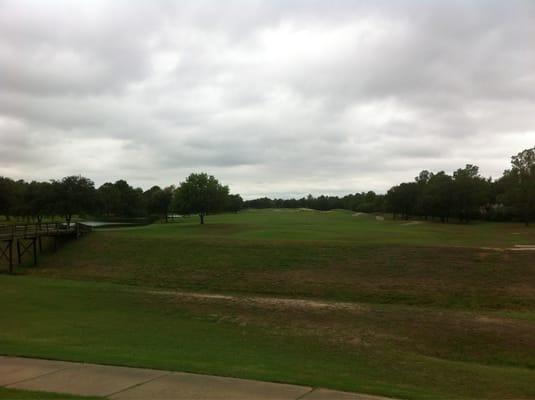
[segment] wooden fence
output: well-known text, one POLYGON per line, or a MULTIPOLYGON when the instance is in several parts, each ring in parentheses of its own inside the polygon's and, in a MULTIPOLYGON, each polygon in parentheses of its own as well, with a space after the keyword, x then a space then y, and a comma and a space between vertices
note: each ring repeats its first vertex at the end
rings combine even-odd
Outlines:
POLYGON ((0 225, 0 259, 6 260, 9 265, 9 272, 12 273, 14 262, 13 256, 14 248, 16 248, 18 264, 20 264, 25 253, 32 253, 34 266, 37 263, 38 252, 43 252, 42 237, 48 237, 53 238, 54 250, 57 248, 57 242, 58 238, 73 239, 89 232, 93 229, 81 223, 75 223, 68 225, 64 223, 43 223, 39 224, 9 225, 0 225))

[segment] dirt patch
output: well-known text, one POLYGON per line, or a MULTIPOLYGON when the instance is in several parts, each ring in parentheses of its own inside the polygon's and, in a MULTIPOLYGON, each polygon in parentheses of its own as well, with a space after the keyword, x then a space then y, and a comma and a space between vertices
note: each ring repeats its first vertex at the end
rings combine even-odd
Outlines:
POLYGON ((478 322, 488 324, 495 324, 504 325, 511 322, 509 320, 505 318, 494 317, 483 315, 480 316, 475 317, 476 322, 478 322))
POLYGON ((193 293, 177 291, 169 291, 152 290, 144 292, 159 295, 166 295, 184 298, 207 300, 219 300, 262 307, 282 309, 325 310, 340 310, 363 311, 367 311, 368 307, 361 304, 345 302, 327 302, 314 300, 270 297, 250 296, 237 296, 213 294, 193 293))
POLYGON ((501 252, 505 250, 506 249, 494 247, 479 247, 479 249, 486 250, 496 251, 500 251, 501 252))

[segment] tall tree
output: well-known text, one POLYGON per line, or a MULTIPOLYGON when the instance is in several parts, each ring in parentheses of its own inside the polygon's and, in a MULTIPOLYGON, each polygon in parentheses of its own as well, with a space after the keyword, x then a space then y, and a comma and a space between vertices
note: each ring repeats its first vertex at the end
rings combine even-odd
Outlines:
POLYGON ((0 176, 0 215, 3 215, 8 221, 13 211, 15 203, 16 193, 16 183, 12 179, 5 177, 0 176))
POLYGON ((451 176, 442 171, 441 171, 431 176, 423 192, 423 201, 424 207, 430 211, 433 217, 439 217, 442 222, 448 222, 451 213, 452 203, 453 203, 452 192, 453 181, 451 176))
POLYGON ((54 188, 52 184, 48 182, 42 182, 32 181, 31 183, 27 184, 24 193, 24 202, 25 214, 33 219, 36 219, 39 224, 41 223, 44 216, 53 214, 55 202, 54 193, 54 188))
POLYGON ((218 180, 213 176, 203 173, 193 173, 183 182, 181 182, 175 193, 175 208, 183 213, 198 214, 200 219, 200 224, 204 224, 204 219, 207 213, 220 211, 224 208, 229 192, 229 188, 220 184, 218 180))
POLYGON ((164 218, 167 223, 168 217, 175 189, 173 186, 165 187, 167 188, 162 189, 158 186, 154 186, 143 194, 144 195, 148 213, 152 215, 157 215, 164 218))
POLYGON ((489 195, 489 187, 488 183, 479 173, 479 169, 476 165, 467 164, 464 168, 456 170, 453 175, 453 195, 454 207, 460 221, 469 222, 472 217, 479 213, 480 209, 484 206, 489 195))
POLYGON ((113 183, 107 182, 100 186, 97 191, 98 197, 98 205, 100 214, 108 217, 114 215, 119 215, 121 207, 121 195, 118 189, 113 183))
POLYGON ((401 218, 408 219, 410 215, 414 215, 414 212, 419 192, 419 188, 417 182, 411 182, 409 183, 403 183, 390 189, 387 193, 387 200, 392 210, 395 219, 397 214, 401 214, 401 218))
POLYGON ((509 183, 506 196, 522 217, 526 225, 529 225, 531 219, 535 211, 535 147, 533 148, 524 150, 511 158, 511 170, 504 172, 504 178, 509 183))
POLYGON ((233 212, 237 212, 241 210, 243 206, 243 201, 242 197, 238 194, 232 194, 227 196, 227 203, 225 208, 229 211, 233 212))
POLYGON ((80 176, 68 176, 59 181, 53 181, 55 196, 55 206, 58 213, 64 216, 68 226, 69 226, 73 215, 86 213, 91 211, 95 203, 95 189, 93 181, 87 178, 80 176))

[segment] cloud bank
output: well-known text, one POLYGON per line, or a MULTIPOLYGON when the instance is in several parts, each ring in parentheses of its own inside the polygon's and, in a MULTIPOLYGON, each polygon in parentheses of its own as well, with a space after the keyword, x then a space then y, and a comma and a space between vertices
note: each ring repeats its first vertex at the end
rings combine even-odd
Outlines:
POLYGON ((339 194, 372 189, 381 192, 399 181, 412 179, 422 168, 450 171, 467 163, 478 164, 486 176, 499 176, 508 165, 510 156, 535 144, 535 1, 522 1, 314 1, 150 1, 0 1, 0 175, 31 180, 55 178, 71 174, 84 174, 99 184, 121 178, 141 187, 177 183, 193 170, 210 172, 247 198, 264 195, 287 196, 324 193, 339 194))

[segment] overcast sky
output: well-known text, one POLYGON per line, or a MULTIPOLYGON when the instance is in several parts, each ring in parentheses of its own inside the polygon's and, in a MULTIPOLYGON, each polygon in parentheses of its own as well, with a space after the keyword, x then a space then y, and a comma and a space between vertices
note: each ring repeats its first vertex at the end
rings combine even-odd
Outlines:
POLYGON ((250 0, 236 1, 42 1, 0 0, 0 174, 16 178, 43 180, 75 174, 87 176, 98 184, 123 178, 140 187, 176 184, 191 172, 207 171, 247 198, 266 195, 342 194, 366 190, 384 191, 400 181, 411 180, 422 169, 451 171, 468 163, 478 164, 484 176, 499 176, 509 164, 510 156, 535 145, 535 1, 423 1, 250 0))

